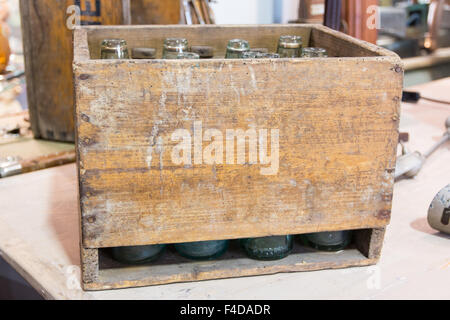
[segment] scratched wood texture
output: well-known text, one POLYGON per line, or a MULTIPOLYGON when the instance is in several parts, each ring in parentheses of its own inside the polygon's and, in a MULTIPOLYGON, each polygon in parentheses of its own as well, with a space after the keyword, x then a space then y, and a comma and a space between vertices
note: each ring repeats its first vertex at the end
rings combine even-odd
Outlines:
MULTIPOLYGON (((28 101, 30 113, 30 118, 33 134, 37 138, 67 142, 74 142, 75 138, 74 121, 74 104, 72 62, 73 58, 72 31, 65 26, 71 14, 67 12, 68 7, 75 4, 76 0, 21 0, 20 4, 23 38, 26 72, 28 101)), ((122 9, 123 0, 101 0, 101 15, 97 17, 80 16, 83 23, 123 24, 125 14, 122 9)), ((92 11, 97 9, 94 0, 80 0, 81 10, 86 10, 86 5, 90 3, 92 11)))
POLYGON ((272 27, 219 27, 89 27, 76 30, 75 72, 82 241, 84 248, 95 248, 224 239, 340 230, 382 228, 389 223, 391 206, 400 102, 403 74, 400 60, 394 54, 322 27, 303 25, 272 27), (134 45, 147 44, 151 37, 162 38, 172 29, 196 39, 207 40, 221 53, 224 49, 223 39, 232 38, 239 30, 259 47, 275 43, 280 33, 315 34, 315 44, 321 44, 328 49, 330 44, 337 43, 359 48, 352 57, 351 50, 341 47, 332 49, 336 58, 316 59, 173 61, 109 61, 91 60, 90 55, 96 57, 96 47, 92 45, 90 54, 88 44, 106 35, 120 36, 134 45), (264 176, 260 174, 261 165, 207 165, 177 166, 172 163, 171 152, 175 144, 170 138, 176 129, 191 130, 195 121, 202 121, 204 128, 215 128, 223 132, 227 129, 280 129, 279 170, 278 175, 264 176), (137 34, 143 34, 141 44, 137 34))

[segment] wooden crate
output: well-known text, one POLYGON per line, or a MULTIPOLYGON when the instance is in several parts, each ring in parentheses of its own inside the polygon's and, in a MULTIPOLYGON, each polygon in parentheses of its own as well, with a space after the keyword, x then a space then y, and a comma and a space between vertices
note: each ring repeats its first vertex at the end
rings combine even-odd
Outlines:
POLYGON ((74 66, 80 201, 81 249, 84 289, 94 290, 308 270, 314 270, 374 264, 379 259, 385 228, 390 220, 403 74, 400 58, 391 52, 318 25, 272 25, 268 26, 175 26, 87 27, 76 29, 74 66), (146 266, 128 267, 110 261, 107 248, 120 246, 162 244, 293 234, 356 229, 353 243, 348 250, 332 255, 309 250, 296 242, 293 255, 278 262, 259 262, 246 259, 235 243, 223 258, 210 262, 191 262, 177 256, 170 249, 160 261, 146 266), (268 166, 249 158, 252 143, 245 149, 246 159, 236 159, 234 138, 223 139, 223 149, 229 143, 229 157, 211 164, 200 155, 212 142, 200 142, 199 123, 205 130, 216 129, 216 141, 230 129, 254 130, 264 136, 264 129, 271 133, 267 140, 275 147, 278 129, 279 165, 269 176, 263 169, 268 166), (132 47, 157 47, 160 56, 163 39, 169 37, 187 37, 191 45, 212 45, 217 58, 210 60, 99 60, 99 43, 106 38, 123 38, 132 47), (285 34, 303 35, 305 45, 325 47, 332 57, 316 59, 223 60, 228 39, 237 38, 248 39, 252 47, 265 47, 274 52, 279 36, 285 34), (191 150, 192 162, 179 163, 172 155, 175 146, 174 133, 193 134, 191 142, 186 135, 186 156, 191 150))
POLYGON ((129 0, 103 0, 99 1, 91 0, 20 0, 21 15, 26 73, 28 102, 30 113, 30 119, 33 133, 36 138, 66 142, 74 142, 75 138, 74 119, 74 102, 72 64, 73 51, 72 42, 72 31, 67 27, 67 23, 75 22, 75 12, 71 6, 79 5, 80 11, 80 24, 123 24, 129 12, 123 10, 122 4, 129 0))
POLYGON ((165 24, 178 23, 180 19, 180 13, 179 0, 32 0, 20 0, 24 51, 26 66, 27 88, 31 124, 33 133, 36 138, 66 142, 74 142, 75 138, 74 119, 74 107, 72 63, 73 54, 72 39, 72 31, 66 25, 76 21, 73 6, 77 5, 80 9, 79 21, 83 25, 115 25, 132 24, 165 24))

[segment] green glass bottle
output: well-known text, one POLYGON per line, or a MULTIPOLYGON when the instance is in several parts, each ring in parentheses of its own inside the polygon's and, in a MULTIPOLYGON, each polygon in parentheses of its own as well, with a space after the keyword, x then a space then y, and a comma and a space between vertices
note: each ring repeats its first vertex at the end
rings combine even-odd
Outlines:
POLYGON ((279 40, 277 53, 279 54, 281 58, 297 58, 302 56, 302 38, 303 37, 299 36, 285 35, 287 36, 281 36, 279 40))
POLYGON ((129 54, 126 41, 121 39, 106 39, 102 41, 101 46, 101 59, 129 59, 129 54))
MULTIPOLYGON (((223 240, 217 240, 213 241, 208 241, 194 242, 175 244, 174 246, 178 253, 183 256, 189 259, 196 260, 213 260, 218 258, 224 254, 228 248, 229 244, 229 241, 223 240)), ((177 55, 177 59, 200 59, 200 57, 197 53, 187 52, 185 53, 180 53, 177 55)))
POLYGON ((177 59, 177 57, 179 53, 183 53, 188 51, 188 42, 186 39, 182 38, 169 38, 164 41, 163 55, 162 59, 177 59))
POLYGON ((275 59, 280 58, 280 55, 276 53, 263 53, 252 51, 246 51, 248 52, 244 52, 242 56, 243 59, 275 59))
POLYGON ((265 260, 269 261, 274 260, 279 260, 284 258, 288 256, 291 252, 293 248, 293 237, 289 235, 287 236, 276 236, 256 238, 242 239, 241 244, 246 254, 251 258, 257 260, 265 260))
MULTIPOLYGON (((166 245, 149 245, 147 246, 139 246, 119 247, 111 249, 112 257, 116 260, 128 264, 139 264, 151 262, 157 259, 162 253, 166 245)), ((129 55, 126 41, 119 39, 107 39, 102 42, 101 47, 101 59, 128 59, 129 55)))
POLYGON ((111 248, 112 258, 122 263, 135 265, 148 263, 156 260, 160 257, 164 250, 166 246, 164 245, 150 245, 146 246, 137 246, 121 247, 111 248))
POLYGON ((225 58, 228 59, 241 59, 243 56, 244 52, 246 52, 250 50, 250 46, 248 42, 246 40, 238 39, 232 39, 234 40, 230 40, 227 46, 227 50, 225 58))
POLYGON ((344 249, 350 244, 352 236, 352 231, 340 231, 338 232, 326 232, 309 234, 301 235, 301 238, 304 244, 310 246, 315 249, 323 251, 339 251, 344 249))
POLYGON ((259 53, 257 52, 251 51, 247 51, 242 54, 241 58, 246 59, 255 59, 257 58, 259 53))
MULTIPOLYGON (((282 259, 289 255, 293 247, 293 237, 288 235, 289 236, 276 236, 256 238, 241 239, 241 245, 245 252, 250 258, 258 260, 277 260, 282 259)), ((280 58, 280 55, 275 53, 264 53, 252 51, 248 51, 241 56, 245 59, 271 59, 280 58)))
POLYGON ((278 59, 282 57, 277 53, 257 53, 257 57, 255 58, 262 59, 278 59))
MULTIPOLYGON (((302 235, 301 237, 303 241, 306 245, 310 246, 318 250, 325 251, 339 251, 344 249, 350 244, 352 235, 352 231, 341 231, 339 232, 326 232, 310 234, 302 235)), ((328 53, 324 48, 312 47, 305 47, 302 51, 302 56, 306 58, 328 57, 328 53)))
POLYGON ((326 50, 322 48, 314 47, 304 47, 302 51, 302 57, 309 58, 324 57, 328 57, 328 54, 326 50))
POLYGON ((213 260, 218 258, 224 254, 228 248, 229 241, 216 240, 218 241, 213 241, 195 242, 176 244, 174 245, 178 253, 183 256, 189 259, 196 260, 213 260))

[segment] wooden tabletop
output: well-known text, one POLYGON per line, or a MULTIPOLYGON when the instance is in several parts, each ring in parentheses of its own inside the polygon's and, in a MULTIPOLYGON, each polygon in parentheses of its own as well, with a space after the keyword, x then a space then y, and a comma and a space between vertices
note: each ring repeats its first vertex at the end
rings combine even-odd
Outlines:
MULTIPOLYGON (((388 229, 381 261, 377 266, 339 270, 289 274, 179 284, 133 289, 97 292, 83 292, 79 286, 79 239, 76 168, 74 164, 0 180, 0 255, 8 262, 36 289, 47 299, 284 299, 394 299, 401 298, 450 299, 450 236, 439 233, 429 227, 426 218, 429 204, 438 191, 450 183, 450 144, 448 143, 429 158, 423 170, 414 180, 402 180, 395 185, 392 221, 388 229)), ((450 106, 421 100, 418 104, 403 104, 401 131, 410 132, 410 150, 424 151, 443 136, 445 118, 450 115, 450 106)), ((450 78, 412 88, 421 92, 423 96, 450 101, 450 78)))

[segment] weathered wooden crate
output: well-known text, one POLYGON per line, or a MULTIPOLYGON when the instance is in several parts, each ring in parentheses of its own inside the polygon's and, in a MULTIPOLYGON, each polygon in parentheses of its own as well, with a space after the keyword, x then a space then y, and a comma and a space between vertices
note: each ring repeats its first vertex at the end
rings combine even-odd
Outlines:
MULTIPOLYGON (((84 27, 76 30, 74 70, 76 99, 76 118, 82 238, 81 249, 84 289, 95 290, 233 277, 369 265, 379 260, 385 229, 390 219, 403 73, 400 59, 393 53, 318 25, 274 25, 270 26, 189 26, 84 27), (169 249, 160 261, 145 266, 129 267, 113 262, 108 256, 108 247, 175 243, 355 229, 353 244, 348 249, 336 254, 327 254, 304 248, 297 239, 293 254, 284 260, 272 262, 259 262, 245 258, 234 241, 225 257, 213 262, 192 262, 178 256, 169 249), (216 47, 216 57, 224 57, 227 40, 234 38, 248 39, 252 47, 265 47, 275 52, 279 35, 294 34, 303 36, 305 45, 325 47, 332 57, 315 59, 227 60, 220 58, 209 60, 99 60, 99 43, 106 38, 123 38, 132 47, 157 47, 160 55, 162 42, 167 37, 186 37, 192 45, 210 45, 216 47), (261 169, 269 167, 250 157, 251 143, 245 149, 246 159, 237 159, 226 132, 233 129, 254 130, 264 137, 264 129, 269 131, 268 142, 279 133, 279 166, 269 175, 261 169), (223 149, 230 142, 228 159, 211 164, 200 154, 212 143, 199 140, 199 123, 204 131, 215 129, 217 142, 223 134, 223 149), (180 129, 192 135, 192 141, 186 140, 186 155, 191 149, 193 161, 179 164, 172 155, 175 146, 174 135, 180 129)), ((269 149, 276 150, 276 139, 269 143, 269 149)))
POLYGON ((180 9, 179 0, 130 0, 87 0, 20 0, 24 51, 26 65, 27 83, 27 90, 31 124, 33 133, 36 138, 68 142, 74 142, 75 134, 73 114, 74 110, 74 101, 72 65, 73 52, 71 24, 77 23, 77 13, 79 21, 82 25, 114 25, 152 23, 169 24, 179 22, 180 9), (74 6, 79 6, 79 13, 75 10, 74 6))
POLYGON ((123 10, 122 4, 125 0, 100 1, 88 0, 33 0, 20 0, 24 52, 26 69, 27 91, 31 125, 33 133, 36 138, 66 142, 74 142, 75 138, 74 119, 73 115, 74 109, 73 75, 71 66, 73 53, 71 24, 76 22, 75 4, 80 8, 79 21, 83 24, 123 24, 130 11, 123 10))

